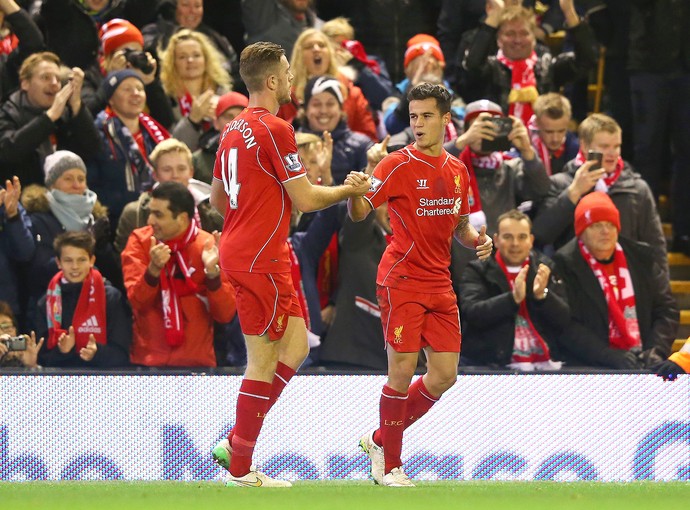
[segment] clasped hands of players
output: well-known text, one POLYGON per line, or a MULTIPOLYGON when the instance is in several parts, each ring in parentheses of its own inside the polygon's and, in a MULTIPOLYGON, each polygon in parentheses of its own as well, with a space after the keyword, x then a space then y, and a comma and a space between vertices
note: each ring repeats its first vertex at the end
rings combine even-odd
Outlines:
MULTIPOLYGON (((539 301, 544 299, 546 296, 546 291, 551 271, 549 267, 544 264, 540 264, 534 279, 533 286, 533 294, 535 299, 539 301)), ((526 279, 529 268, 528 266, 523 266, 515 279, 512 292, 513 298, 516 304, 520 304, 526 297, 526 279)))
POLYGON ((367 173, 359 171, 351 171, 347 176, 344 182, 345 185, 348 185, 354 188, 352 196, 363 196, 369 191, 371 186, 370 181, 370 177, 367 173))

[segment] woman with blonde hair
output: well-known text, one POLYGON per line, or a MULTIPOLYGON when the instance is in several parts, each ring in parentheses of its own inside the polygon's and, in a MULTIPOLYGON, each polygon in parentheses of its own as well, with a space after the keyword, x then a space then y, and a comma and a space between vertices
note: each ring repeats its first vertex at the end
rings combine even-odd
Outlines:
POLYGON ((293 122, 304 102, 304 89, 308 80, 316 76, 327 75, 336 76, 341 83, 344 95, 343 109, 347 117, 347 124, 352 130, 366 135, 376 142, 378 140, 375 122, 368 102, 360 88, 354 85, 352 81, 339 71, 335 52, 328 39, 324 33, 317 29, 306 29, 300 35, 295 43, 290 61, 291 71, 294 77, 293 82, 293 102, 282 106, 277 115, 289 122, 293 122))
POLYGON ((187 29, 182 29, 172 36, 166 49, 161 52, 161 81, 166 92, 177 104, 174 112, 177 120, 172 132, 174 137, 186 143, 192 151, 197 149, 200 136, 211 128, 219 96, 232 90, 232 81, 224 66, 225 60, 205 34, 187 29))

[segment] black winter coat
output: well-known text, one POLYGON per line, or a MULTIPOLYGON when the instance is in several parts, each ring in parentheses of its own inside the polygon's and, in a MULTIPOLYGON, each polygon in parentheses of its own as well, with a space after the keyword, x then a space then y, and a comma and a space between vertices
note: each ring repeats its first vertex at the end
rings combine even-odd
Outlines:
POLYGON ((57 149, 64 149, 73 151, 85 160, 97 151, 100 144, 100 140, 91 115, 83 103, 77 115, 73 115, 68 105, 63 116, 55 123, 46 115, 45 110, 31 106, 28 102, 25 92, 18 90, 10 96, 8 100, 0 106, 0 178, 3 182, 15 175, 19 177, 23 186, 44 183, 44 175, 43 164, 46 156, 52 153, 51 134, 57 137, 57 149))
MULTIPOLYGON (((462 356, 473 364, 503 367, 511 362, 514 344, 515 324, 520 305, 515 303, 509 283, 494 256, 485 261, 474 260, 465 267, 459 287, 459 303, 461 314, 462 340, 462 356)), ((560 359, 557 338, 569 320, 569 309, 566 296, 566 291, 560 279, 553 270, 554 263, 544 255, 531 251, 530 262, 526 283, 528 312, 535 327, 549 347, 552 360, 560 359), (546 297, 540 301, 535 299, 532 290, 536 271, 540 263, 544 263, 552 269, 546 297)))
MULTIPOLYGON (((599 283, 588 264, 580 255, 576 237, 570 241, 553 256, 557 271, 565 282, 572 319, 560 337, 560 346, 567 364, 614 368, 632 368, 626 360, 624 351, 609 347, 609 317, 604 295, 599 283)), ((676 337, 679 321, 679 310, 671 292, 668 274, 654 261, 654 253, 649 245, 619 237, 619 242, 624 251, 635 291, 637 317, 646 367, 663 360, 671 353, 671 346, 676 337)))

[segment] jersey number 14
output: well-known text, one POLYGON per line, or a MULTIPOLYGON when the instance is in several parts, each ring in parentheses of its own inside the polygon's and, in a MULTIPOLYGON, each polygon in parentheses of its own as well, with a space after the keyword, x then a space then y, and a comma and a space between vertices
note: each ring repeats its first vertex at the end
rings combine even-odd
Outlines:
POLYGON ((226 154, 225 150, 221 155, 221 173, 225 191, 229 198, 229 204, 232 209, 238 209, 238 196, 241 185, 237 181, 237 169, 238 149, 232 146, 226 154))

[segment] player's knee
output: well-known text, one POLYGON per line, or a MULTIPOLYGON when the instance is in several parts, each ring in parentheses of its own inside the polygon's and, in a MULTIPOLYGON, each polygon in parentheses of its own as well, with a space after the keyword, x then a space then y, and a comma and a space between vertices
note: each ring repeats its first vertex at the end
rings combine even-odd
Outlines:
POLYGON ((429 373, 425 380, 428 390, 435 395, 440 395, 445 392, 453 386, 457 379, 457 371, 448 371, 441 373, 429 373))
POLYGON ((402 393, 405 393, 409 387, 414 374, 414 370, 410 371, 400 371, 390 371, 388 375, 388 380, 387 385, 393 389, 402 393))

